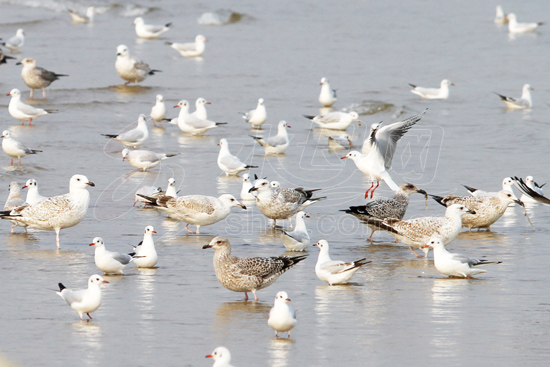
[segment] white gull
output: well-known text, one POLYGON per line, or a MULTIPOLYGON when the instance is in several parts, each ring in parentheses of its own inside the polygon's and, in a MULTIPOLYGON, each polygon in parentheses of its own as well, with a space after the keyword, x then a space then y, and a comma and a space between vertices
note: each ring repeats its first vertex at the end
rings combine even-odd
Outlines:
MULTIPOLYGON (((534 181, 534 180, 533 176, 526 176, 525 183, 528 187, 539 195, 544 197, 544 193, 542 189, 542 188, 545 184, 540 185, 534 181)), ((523 202, 535 203, 537 201, 526 195, 522 193, 520 200, 523 202)))
POLYGON ((420 96, 426 99, 447 99, 449 95, 449 86, 453 86, 455 84, 446 79, 445 79, 441 81, 440 88, 430 88, 420 87, 413 84, 408 84, 413 88, 411 92, 420 96))
POLYGON ((500 5, 497 5, 496 8, 496 13, 494 21, 497 24, 502 25, 508 23, 508 19, 507 16, 500 5))
POLYGON ((155 246, 153 238, 153 234, 157 233, 152 225, 145 228, 143 240, 134 248, 135 255, 134 256, 134 262, 137 267, 144 268, 152 268, 156 266, 158 262, 158 257, 155 246))
POLYGON ((120 142, 125 146, 131 147, 135 148, 144 144, 144 142, 149 138, 149 133, 146 122, 146 117, 144 114, 140 114, 138 118, 137 126, 134 128, 125 132, 118 134, 100 134, 106 137, 120 142))
POLYGON ((41 116, 51 113, 57 112, 57 110, 51 110, 53 109, 46 110, 39 108, 34 107, 30 105, 26 104, 21 101, 21 92, 17 89, 12 89, 8 95, 11 97, 8 108, 8 112, 9 112, 11 116, 21 121, 24 126, 25 121, 29 121, 29 125, 31 125, 33 120, 41 116))
POLYGON ((121 151, 123 161, 127 160, 133 167, 146 171, 157 166, 164 160, 177 155, 180 153, 171 154, 161 153, 157 153, 152 151, 146 150, 130 150, 126 148, 121 151))
POLYGON ((119 45, 117 48, 117 58, 115 63, 115 67, 118 74, 122 79, 126 80, 125 85, 132 83, 137 83, 142 81, 149 75, 153 75, 161 70, 151 69, 148 64, 138 59, 131 56, 128 47, 125 45, 119 45))
POLYGON ((291 301, 288 295, 285 291, 279 291, 276 295, 273 306, 269 312, 268 325, 276 331, 275 337, 279 339, 278 332, 287 332, 288 339, 290 339, 290 330, 294 328, 297 324, 296 313, 294 309, 288 304, 291 301))
POLYGON ((353 147, 353 143, 349 135, 347 134, 342 134, 336 137, 329 136, 328 139, 328 146, 330 150, 337 150, 350 149, 353 147))
POLYGON ((183 57, 197 57, 201 56, 204 52, 206 46, 205 43, 209 41, 202 35, 197 35, 194 42, 190 43, 179 43, 165 42, 165 44, 171 47, 180 53, 183 57))
POLYGON ((106 274, 123 274, 123 269, 132 261, 134 253, 126 254, 116 252, 108 251, 105 246, 103 239, 100 237, 95 237, 89 245, 90 246, 94 246, 94 260, 97 267, 106 274))
POLYGON ((147 39, 156 38, 170 29, 171 23, 167 23, 164 25, 155 25, 145 24, 143 18, 137 17, 134 21, 135 29, 136 33, 139 37, 147 39))
POLYGON ((495 92, 501 99, 501 100, 510 110, 519 109, 530 109, 532 106, 532 100, 530 91, 534 89, 529 86, 529 84, 525 84, 522 89, 522 94, 520 98, 515 98, 509 97, 499 94, 495 92))
POLYGON ((257 128, 266 122, 267 116, 266 109, 264 103, 264 99, 259 97, 256 109, 251 110, 245 113, 241 113, 243 118, 248 123, 257 128))
POLYGON ((278 123, 278 131, 277 135, 266 138, 251 136, 254 140, 258 142, 264 149, 266 155, 274 154, 272 155, 280 154, 284 154, 289 145, 290 140, 286 129, 291 127, 287 122, 283 120, 278 123))
MULTIPOLYGON (((498 192, 489 192, 471 187, 470 186, 462 185, 463 186, 467 189, 470 194, 475 197, 490 196, 496 197, 498 194, 498 192)), ((514 180, 510 177, 505 177, 502 182, 502 190, 510 192, 514 192, 512 191, 512 187, 514 184, 514 180)))
POLYGON ((533 32, 535 29, 544 24, 543 22, 539 22, 523 23, 517 22, 516 14, 512 13, 507 14, 509 32, 513 34, 516 33, 524 33, 533 32))
POLYGON ((88 288, 85 289, 73 290, 66 288, 62 283, 58 283, 60 290, 56 291, 59 296, 64 299, 69 306, 76 312, 79 314, 81 320, 83 320, 83 314, 85 314, 92 320, 90 313, 96 310, 100 307, 102 300, 102 295, 100 285, 102 283, 110 283, 104 279, 99 275, 95 274, 90 276, 88 282, 88 288))
POLYGON ((253 186, 248 173, 246 173, 242 175, 243 181, 240 194, 240 198, 243 200, 251 201, 256 199, 256 197, 251 193, 249 191, 252 187, 253 186))
POLYGON ((237 157, 231 154, 229 150, 228 143, 226 139, 221 139, 218 145, 220 149, 217 160, 218 167, 227 175, 237 175, 242 172, 251 168, 259 168, 256 166, 248 165, 244 163, 237 157))
POLYGON ((195 105, 196 109, 191 115, 203 120, 207 120, 208 119, 206 107, 207 104, 211 104, 211 102, 210 102, 205 99, 201 97, 200 97, 196 99, 195 105))
POLYGON ((156 126, 156 123, 160 123, 167 120, 166 117, 166 108, 163 97, 160 93, 156 95, 156 100, 155 104, 152 108, 151 111, 150 116, 153 121, 154 126, 156 126))
POLYGON ((23 29, 18 29, 15 35, 7 40, 6 42, 1 42, 0 44, 6 47, 12 51, 18 51, 24 44, 25 38, 25 34, 23 29))
POLYGON ((308 231, 306 227, 304 218, 309 218, 309 215, 302 211, 299 211, 296 215, 295 228, 292 232, 288 232, 283 230, 282 239, 284 245, 288 251, 304 251, 310 243, 310 237, 308 231))
POLYGON ((94 15, 96 12, 94 7, 92 6, 91 6, 87 8, 85 13, 81 13, 70 9, 68 9, 69 14, 71 15, 72 21, 74 23, 92 23, 94 19, 94 15))
POLYGON ((27 190, 26 203, 30 205, 34 205, 44 200, 48 199, 49 198, 43 196, 39 193, 37 181, 34 179, 28 179, 26 183, 22 188, 27 190))
POLYGON ((215 361, 212 367, 234 367, 230 364, 231 360, 231 355, 228 349, 222 346, 218 346, 220 347, 216 347, 212 353, 205 356, 205 358, 211 358, 215 361))
POLYGON ((180 129, 184 132, 194 135, 200 134, 208 130, 216 127, 226 123, 218 123, 213 121, 202 119, 190 113, 189 112, 189 103, 185 100, 181 100, 174 108, 180 107, 181 108, 177 119, 171 119, 170 123, 177 124, 180 129))
POLYGON ((28 155, 38 153, 43 151, 29 148, 19 141, 13 138, 9 130, 4 130, 1 135, 2 141, 2 149, 7 155, 11 157, 11 165, 13 165, 13 159, 18 157, 19 161, 19 165, 21 165, 21 158, 28 155))
POLYGON ((336 100, 337 100, 336 95, 336 90, 332 90, 329 84, 329 80, 327 78, 323 77, 321 80, 320 85, 321 85, 321 89, 319 97, 319 102, 325 107, 332 107, 336 100))
POLYGON ((371 262, 366 260, 366 258, 361 259, 356 261, 346 262, 339 260, 332 260, 329 254, 329 246, 327 240, 321 240, 312 246, 318 247, 320 251, 315 268, 315 273, 320 280, 326 282, 331 285, 345 284, 361 266, 371 262))
POLYGON ((307 115, 303 116, 311 120, 321 127, 323 128, 337 130, 345 130, 353 121, 357 121, 360 127, 361 123, 358 113, 354 111, 350 112, 333 111, 325 114, 315 116, 307 115))

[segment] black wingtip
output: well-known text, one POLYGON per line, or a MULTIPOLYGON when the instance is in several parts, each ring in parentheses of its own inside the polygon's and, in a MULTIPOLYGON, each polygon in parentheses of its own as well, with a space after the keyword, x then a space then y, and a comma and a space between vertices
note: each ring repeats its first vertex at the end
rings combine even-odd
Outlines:
POLYGON ((162 72, 162 70, 152 69, 154 70, 152 70, 147 74, 152 75, 153 75, 157 72, 162 72))
POLYGON ((315 116, 311 115, 306 115, 304 114, 303 116, 308 119, 312 120, 315 116))
POLYGON ((465 185, 461 185, 464 187, 470 192, 473 193, 478 190, 478 189, 465 185))
POLYGON ((440 196, 429 194, 427 195, 430 196, 437 202, 441 205, 443 206, 447 206, 446 205, 444 201, 445 198, 440 196))
POLYGON ((62 283, 58 283, 58 285, 60 289, 60 291, 61 291, 66 288, 62 283))
POLYGON ((417 86, 413 84, 409 83, 407 84, 413 88, 416 88, 417 86))
POLYGON ((165 24, 165 27, 170 27, 172 24, 172 22, 168 22, 170 23, 165 24))
POLYGON ((222 125, 226 125, 229 123, 227 122, 216 122, 215 125, 217 126, 222 125))
POLYGON ((248 169, 251 168, 258 168, 258 166, 247 165, 247 166, 244 167, 248 169))

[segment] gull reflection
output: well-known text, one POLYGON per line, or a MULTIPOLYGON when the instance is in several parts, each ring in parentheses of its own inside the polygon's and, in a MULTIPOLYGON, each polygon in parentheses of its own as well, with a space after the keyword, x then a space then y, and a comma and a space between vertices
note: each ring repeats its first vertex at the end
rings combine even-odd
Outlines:
POLYGON ((79 321, 71 323, 73 331, 71 341, 80 349, 85 346, 86 353, 81 353, 81 357, 82 365, 97 366, 97 362, 103 353, 103 342, 101 326, 99 324, 92 322, 86 322, 79 321))
POLYGON ((283 338, 275 339, 277 338, 271 338, 268 348, 268 352, 270 357, 270 365, 273 367, 284 367, 288 366, 288 356, 290 351, 294 349, 295 342, 293 339, 283 338))
POLYGON ((238 301, 236 302, 226 302, 219 305, 216 311, 216 318, 214 324, 214 328, 219 335, 216 336, 220 338, 231 336, 233 331, 241 328, 254 329, 251 331, 260 333, 269 328, 267 324, 268 315, 272 305, 260 302, 244 301, 238 301))

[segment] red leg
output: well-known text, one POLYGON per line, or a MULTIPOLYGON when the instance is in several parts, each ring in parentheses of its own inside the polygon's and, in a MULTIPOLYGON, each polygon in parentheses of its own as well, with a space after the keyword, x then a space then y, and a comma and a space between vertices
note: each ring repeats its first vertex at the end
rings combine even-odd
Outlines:
POLYGON ((32 118, 30 118, 29 125, 30 127, 32 124, 32 118))
POLYGON ((369 191, 373 188, 374 184, 374 181, 371 182, 371 187, 368 189, 367 190, 365 193, 365 199, 368 198, 369 191))
MULTIPOLYGON (((376 187, 373 188, 375 189, 372 189, 370 198, 372 199, 375 191, 379 186, 379 182, 377 179, 377 183, 376 187)), ((374 182, 373 183, 374 185, 374 182)))
POLYGON ((245 294, 245 301, 248 301, 248 295, 246 291, 245 294))
POLYGON ((86 313, 89 318, 92 319, 91 315, 88 313, 86 313))

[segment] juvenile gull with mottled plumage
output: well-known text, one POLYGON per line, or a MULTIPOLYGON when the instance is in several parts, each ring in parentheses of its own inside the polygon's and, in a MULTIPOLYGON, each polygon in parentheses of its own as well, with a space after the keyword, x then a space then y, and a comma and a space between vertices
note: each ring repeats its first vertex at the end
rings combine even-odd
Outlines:
POLYGON ((303 255, 292 257, 285 256, 273 257, 239 257, 231 255, 231 245, 226 237, 217 236, 208 244, 202 249, 213 248, 215 251, 213 262, 217 279, 223 286, 232 291, 245 293, 245 300, 248 300, 247 292, 253 292, 255 301, 259 301, 256 292, 261 289, 265 288, 274 283, 278 277, 301 261, 305 259, 308 255, 303 255))
MULTIPOLYGON (((428 195, 425 191, 418 188, 414 185, 409 183, 404 183, 400 185, 393 198, 379 199, 370 202, 365 205, 359 206, 353 206, 348 209, 341 210, 356 217, 360 220, 363 221, 369 218, 377 218, 382 220, 388 218, 395 218, 401 220, 405 215, 409 202, 409 195, 413 193, 419 193, 424 195, 428 195)), ((379 230, 378 226, 364 222, 371 230, 371 234, 368 240, 372 242, 372 237, 375 231, 379 230)))
POLYGON ((18 65, 23 65, 22 72, 21 71, 22 78, 26 85, 31 88, 30 97, 31 99, 33 96, 33 89, 42 89, 43 98, 47 97, 46 96, 45 88, 49 86, 49 85, 60 77, 69 76, 65 74, 58 74, 37 66, 35 60, 31 58, 26 58, 15 64, 18 65))

